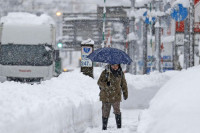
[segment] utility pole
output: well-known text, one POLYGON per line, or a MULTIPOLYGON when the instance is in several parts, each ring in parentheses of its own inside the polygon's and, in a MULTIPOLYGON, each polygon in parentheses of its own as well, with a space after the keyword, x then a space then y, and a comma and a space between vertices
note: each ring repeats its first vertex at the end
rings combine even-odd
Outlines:
POLYGON ((152 31, 153 27, 152 14, 152 9, 153 5, 152 7, 152 2, 154 3, 154 0, 153 1, 149 3, 150 5, 150 9, 149 7, 150 11, 150 18, 149 16, 150 25, 149 25, 150 27, 149 31, 150 29, 150 39, 151 51, 152 52, 151 55, 150 63, 151 61, 150 68, 150 72, 154 71, 153 70, 154 60, 154 55, 153 57, 154 53, 153 49, 154 51, 153 44, 152 35, 153 37, 152 33, 153 35, 152 31))
POLYGON ((190 47, 189 48, 190 42, 189 44, 190 39, 189 32, 189 25, 190 27, 189 22, 190 24, 189 20, 189 16, 188 15, 184 22, 184 63, 183 68, 186 69, 189 67, 189 55, 190 51, 189 49, 190 47))
POLYGON ((144 63, 143 70, 143 74, 146 74, 147 70, 147 30, 148 26, 143 20, 143 65, 144 63))
MULTIPOLYGON (((133 61, 131 64, 130 66, 129 64, 128 70, 131 74, 135 74, 136 76, 136 54, 135 49, 136 51, 136 45, 137 41, 135 39, 131 39, 130 43, 129 44, 128 53, 130 57, 133 61)), ((135 17, 131 17, 130 20, 130 27, 129 25, 130 29, 130 34, 134 34, 135 37, 134 31, 135 33, 135 17)), ((135 7, 135 0, 131 0, 131 10, 134 11, 135 7)))
POLYGON ((102 47, 105 47, 105 35, 106 21, 106 0, 104 0, 104 4, 103 13, 103 25, 102 38, 102 45, 101 43, 102 47))
MULTIPOLYGON (((155 37, 156 51, 155 55, 156 61, 156 67, 155 65, 157 71, 161 72, 161 49, 160 51, 161 45, 161 16, 157 16, 157 21, 155 27, 155 37)), ((163 1, 158 0, 160 1, 156 1, 155 5, 156 3, 155 8, 156 12, 160 12, 161 10, 161 2, 163 1)))
POLYGON ((194 66, 194 0, 190 0, 190 7, 188 9, 188 15, 185 21, 184 22, 184 69, 186 69, 190 67, 194 66))
POLYGON ((173 62, 174 70, 178 70, 178 63, 179 61, 178 58, 179 60, 178 55, 178 46, 177 41, 178 43, 177 38, 177 36, 176 27, 177 29, 176 25, 176 21, 173 21, 173 25, 175 25, 174 32, 175 30, 175 41, 173 45, 173 62))
POLYGON ((190 50, 190 54, 189 58, 190 56, 189 63, 190 63, 189 66, 190 67, 194 66, 194 0, 190 0, 189 15, 189 21, 190 19, 189 27, 190 25, 189 30, 189 35, 190 41, 189 42, 190 50))

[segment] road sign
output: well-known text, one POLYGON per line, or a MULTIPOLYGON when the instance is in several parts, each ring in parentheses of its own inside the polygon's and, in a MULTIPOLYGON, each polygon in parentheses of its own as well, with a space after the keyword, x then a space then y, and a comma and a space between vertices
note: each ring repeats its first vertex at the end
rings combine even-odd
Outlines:
POLYGON ((179 22, 185 20, 186 19, 188 15, 188 11, 187 8, 183 7, 183 5, 182 4, 178 4, 173 7, 175 8, 172 8, 171 15, 171 17, 175 20, 179 22))
POLYGON ((81 73, 82 71, 84 75, 87 75, 93 78, 93 65, 92 61, 88 58, 86 57, 93 52, 94 48, 94 41, 90 39, 86 40, 88 41, 83 41, 81 44, 81 73))
POLYGON ((82 46, 82 51, 81 62, 81 66, 84 67, 92 67, 92 61, 86 57, 91 53, 92 53, 92 47, 88 46, 82 46))
MULTIPOLYGON (((147 10, 143 15, 145 18, 145 22, 146 24, 150 24, 151 21, 149 19, 149 15, 148 17, 147 10)), ((152 17, 152 22, 155 22, 156 18, 154 17, 152 17)))

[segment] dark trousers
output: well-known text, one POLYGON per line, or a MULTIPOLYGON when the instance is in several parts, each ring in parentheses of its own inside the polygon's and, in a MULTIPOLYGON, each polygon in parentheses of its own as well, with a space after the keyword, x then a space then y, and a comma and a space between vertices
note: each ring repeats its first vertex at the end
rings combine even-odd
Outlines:
POLYGON ((108 118, 110 114, 111 106, 112 105, 114 112, 114 114, 119 115, 121 115, 120 108, 120 102, 109 103, 105 102, 107 103, 103 102, 102 103, 102 117, 107 118, 108 118))

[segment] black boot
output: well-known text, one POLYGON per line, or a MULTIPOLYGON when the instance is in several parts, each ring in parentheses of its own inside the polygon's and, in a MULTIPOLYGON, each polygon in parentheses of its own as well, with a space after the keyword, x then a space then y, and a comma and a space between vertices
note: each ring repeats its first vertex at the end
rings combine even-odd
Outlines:
POLYGON ((107 128, 108 118, 102 117, 102 130, 107 130, 107 128))
POLYGON ((119 115, 120 114, 115 114, 116 121, 117 127, 117 128, 121 128, 121 114, 119 115))

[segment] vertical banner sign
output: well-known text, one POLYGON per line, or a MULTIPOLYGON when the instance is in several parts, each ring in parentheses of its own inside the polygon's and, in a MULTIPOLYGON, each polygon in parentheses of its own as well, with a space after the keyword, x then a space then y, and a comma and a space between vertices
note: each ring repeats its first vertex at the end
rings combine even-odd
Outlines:
POLYGON ((81 55, 81 67, 92 67, 92 61, 86 57, 91 53, 92 53, 93 49, 93 48, 89 46, 82 46, 81 55))

